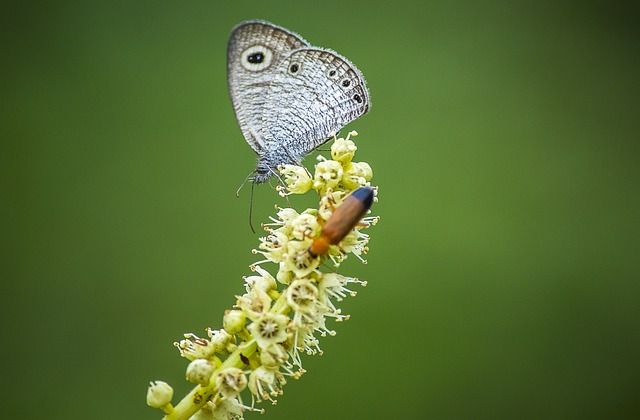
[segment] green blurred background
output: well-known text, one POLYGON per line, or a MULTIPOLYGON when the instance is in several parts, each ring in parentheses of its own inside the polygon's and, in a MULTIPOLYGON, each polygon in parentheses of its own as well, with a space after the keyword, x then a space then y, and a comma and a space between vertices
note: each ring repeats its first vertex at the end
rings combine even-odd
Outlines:
MULTIPOLYGON (((349 260, 342 272, 369 280, 369 286, 343 304, 352 320, 335 326, 339 335, 321 341, 325 356, 305 359, 306 376, 285 386, 285 394, 262 418, 296 419, 411 418, 454 419, 640 418, 640 264, 639 241, 640 41, 637 10, 630 2, 450 1, 259 1, 2 2, 1 201, 3 418, 159 419, 160 415, 144 403, 148 381, 162 378, 175 386, 175 402, 192 387, 183 380, 186 363, 171 344, 185 332, 220 327, 223 313, 243 291, 241 276, 248 274, 257 240, 248 228, 248 188, 236 200, 235 191, 255 164, 255 156, 244 141, 233 115, 226 87, 225 48, 230 29, 241 20, 262 18, 298 32, 313 44, 335 49, 358 65, 368 80, 373 106, 371 113, 348 126, 359 131, 357 159, 371 163, 381 198, 373 210, 383 218, 372 234, 368 266, 349 260)), ((265 221, 276 203, 285 204, 268 185, 258 187, 254 199, 254 222, 265 221)))

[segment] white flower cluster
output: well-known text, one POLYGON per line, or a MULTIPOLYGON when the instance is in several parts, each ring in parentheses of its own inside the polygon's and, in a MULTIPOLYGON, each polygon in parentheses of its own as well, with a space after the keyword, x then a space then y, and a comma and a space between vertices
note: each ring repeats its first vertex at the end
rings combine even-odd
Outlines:
POLYGON ((355 284, 366 285, 363 281, 332 272, 322 272, 323 264, 329 257, 337 267, 350 252, 363 261, 369 238, 362 230, 376 223, 377 217, 362 217, 367 211, 376 190, 368 185, 373 173, 368 163, 351 161, 357 148, 351 139, 353 132, 345 139, 335 139, 331 149, 332 160, 319 159, 313 177, 305 168, 287 165, 280 169, 285 186, 280 188, 281 195, 301 194, 314 189, 319 195, 319 207, 299 213, 292 208, 280 208, 271 223, 263 225, 267 235, 260 239, 259 249, 252 251, 265 257, 251 266, 254 274, 244 278, 246 293, 237 297, 235 309, 225 312, 222 330, 207 330, 208 338, 201 338, 189 332, 177 345, 181 355, 191 361, 186 376, 189 381, 199 385, 175 407, 157 395, 162 391, 166 392, 165 383, 153 384, 149 392, 154 406, 164 410, 166 419, 190 418, 199 419, 218 419, 241 418, 245 410, 262 411, 255 408, 255 403, 267 400, 275 404, 288 377, 298 379, 304 372, 300 353, 321 354, 318 337, 336 334, 326 324, 327 317, 340 321, 348 319, 336 305, 345 297, 357 295, 351 286, 355 284), (346 202, 352 191, 366 186, 365 194, 371 194, 367 205, 352 197, 348 212, 334 216, 334 211, 346 202), (332 216, 353 219, 336 225, 349 227, 335 233, 335 228, 327 228, 332 216), (327 242, 321 254, 310 252, 315 240, 327 242), (240 393, 247 388, 252 396, 251 406, 243 403, 240 393), (264 268, 264 264, 276 264, 277 272, 274 276, 264 268))

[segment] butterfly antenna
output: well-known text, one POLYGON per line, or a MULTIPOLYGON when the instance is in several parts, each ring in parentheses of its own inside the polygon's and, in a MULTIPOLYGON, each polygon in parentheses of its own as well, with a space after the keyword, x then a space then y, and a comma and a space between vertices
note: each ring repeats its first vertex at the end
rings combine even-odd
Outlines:
POLYGON ((249 219, 249 224, 251 231, 255 234, 256 232, 252 224, 252 207, 254 191, 255 182, 252 182, 250 198, 249 219))
POLYGON ((250 196, 249 221, 249 225, 251 230, 254 234, 256 233, 254 228, 252 224, 252 207, 254 191, 255 182, 254 181, 254 177, 255 171, 249 174, 241 184, 239 188, 237 189, 236 193, 236 197, 239 198, 240 191, 243 187, 248 181, 252 181, 252 184, 250 196))
POLYGON ((252 180, 252 176, 253 176, 255 172, 251 172, 240 185, 236 192, 236 197, 239 198, 239 195, 241 190, 247 181, 252 180))

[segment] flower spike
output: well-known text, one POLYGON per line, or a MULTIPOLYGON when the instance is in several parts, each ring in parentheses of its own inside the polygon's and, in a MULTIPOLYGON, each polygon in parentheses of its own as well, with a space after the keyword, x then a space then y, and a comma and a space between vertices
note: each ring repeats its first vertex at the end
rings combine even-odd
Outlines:
POLYGON ((181 355, 190 362, 186 371, 186 380, 198 385, 174 407, 171 403, 173 388, 161 381, 152 382, 147 395, 148 404, 163 411, 166 420, 183 419, 242 419, 245 412, 265 410, 254 406, 265 402, 276 404, 289 378, 299 379, 305 371, 302 366, 304 355, 322 355, 320 339, 337 333, 327 325, 328 320, 345 321, 350 318, 339 307, 344 298, 357 296, 353 286, 366 286, 366 282, 339 274, 325 263, 331 261, 336 268, 351 254, 365 263, 362 255, 367 253, 369 236, 363 232, 377 223, 380 218, 368 215, 373 202, 377 200, 377 188, 370 185, 373 172, 367 162, 354 162, 357 147, 352 139, 358 133, 352 132, 346 138, 335 138, 331 148, 331 159, 319 156, 313 175, 301 166, 284 165, 279 168, 283 184, 276 189, 284 197, 312 192, 318 193, 318 207, 302 211, 277 207, 277 215, 262 225, 266 233, 253 253, 263 258, 250 266, 252 273, 244 277, 244 294, 237 296, 234 307, 224 312, 221 330, 206 328, 206 338, 187 332, 181 341, 174 343, 181 355), (251 405, 243 403, 242 394, 250 393, 251 405))

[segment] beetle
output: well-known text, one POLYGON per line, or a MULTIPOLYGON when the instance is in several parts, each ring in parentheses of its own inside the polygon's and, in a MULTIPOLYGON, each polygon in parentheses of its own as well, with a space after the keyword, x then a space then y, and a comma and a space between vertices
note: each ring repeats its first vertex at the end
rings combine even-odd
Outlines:
POLYGON ((327 253, 329 246, 336 245, 343 240, 345 236, 351 232, 364 216, 370 208, 373 202, 374 196, 374 189, 370 187, 361 187, 356 190, 345 199, 335 210, 323 226, 319 237, 315 238, 308 250, 309 254, 313 257, 327 253))

